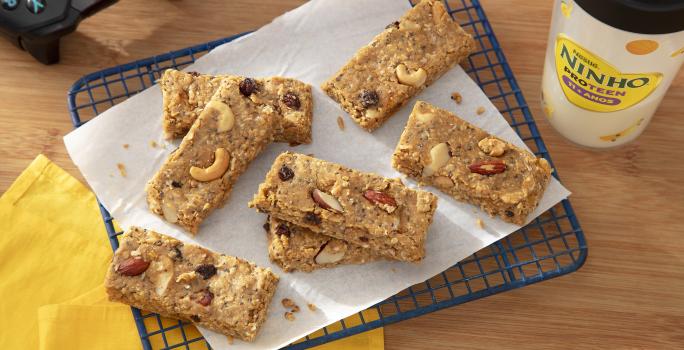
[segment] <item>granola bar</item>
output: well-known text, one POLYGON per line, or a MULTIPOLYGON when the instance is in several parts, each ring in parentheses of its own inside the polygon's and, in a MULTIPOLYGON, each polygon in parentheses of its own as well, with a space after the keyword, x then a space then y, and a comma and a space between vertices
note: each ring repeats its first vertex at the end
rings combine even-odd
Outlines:
POLYGON ((312 106, 311 89, 309 85, 294 79, 275 77, 259 79, 254 79, 237 76, 224 75, 214 76, 168 69, 163 74, 159 82, 163 97, 163 129, 168 139, 178 138, 185 135, 206 105, 211 99, 223 80, 230 80, 241 85, 241 92, 257 103, 266 103, 277 107, 279 117, 275 119, 274 141, 295 144, 311 143, 312 106))
POLYGON ((308 229, 281 220, 274 217, 269 217, 268 226, 269 258, 285 271, 289 272, 297 270, 306 272, 310 272, 316 269, 333 267, 344 264, 361 264, 379 259, 370 249, 366 248, 324 235, 315 233, 308 229))
POLYGON ((451 19, 441 1, 437 0, 423 0, 410 10, 398 21, 390 25, 369 44, 358 51, 355 56, 321 87, 330 97, 341 105, 360 126, 369 131, 376 129, 407 101, 445 73, 450 68, 469 55, 474 47, 474 40, 460 26, 451 19))
POLYGON ((294 224, 371 250, 375 254, 402 261, 420 261, 424 256, 424 245, 437 203, 437 198, 432 193, 408 188, 398 179, 388 179, 375 174, 361 172, 305 155, 286 152, 278 157, 249 205, 274 217, 294 224))
POLYGON ((215 253, 196 245, 186 244, 167 236, 155 232, 133 227, 119 238, 120 245, 114 255, 105 280, 105 287, 110 300, 120 302, 167 316, 190 321, 215 331, 247 341, 253 341, 267 316, 267 310, 276 289, 279 277, 266 268, 262 268, 242 259, 215 253))
POLYGON ((484 131, 462 120, 450 112, 435 107, 425 102, 417 102, 411 114, 393 155, 392 162, 396 169, 419 181, 433 186, 459 200, 466 201, 479 207, 490 215, 499 217, 505 221, 521 225, 525 223, 527 217, 536 207, 551 177, 551 168, 545 159, 536 157, 529 152, 484 131))
POLYGON ((281 117, 277 111, 289 108, 311 106, 311 94, 303 94, 296 98, 300 105, 291 107, 276 105, 261 101, 256 102, 242 94, 240 79, 224 79, 216 93, 207 104, 176 151, 174 151, 147 185, 147 200, 151 211, 195 234, 203 220, 216 208, 221 206, 229 196, 233 185, 251 162, 272 140, 275 120, 281 117))

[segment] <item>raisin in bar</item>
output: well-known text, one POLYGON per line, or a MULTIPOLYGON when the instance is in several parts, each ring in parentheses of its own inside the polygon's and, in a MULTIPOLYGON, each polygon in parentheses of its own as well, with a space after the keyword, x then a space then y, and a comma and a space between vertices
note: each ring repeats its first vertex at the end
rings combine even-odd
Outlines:
POLYGON ((437 197, 428 192, 408 188, 398 179, 388 179, 375 174, 356 171, 337 164, 295 153, 285 152, 278 157, 249 205, 278 219, 369 249, 375 254, 402 261, 420 261, 424 256, 424 244, 437 204, 437 197))
POLYGON ((347 112, 355 122, 368 131, 372 131, 378 127, 406 102, 442 75, 450 68, 469 55, 474 47, 474 40, 460 26, 451 19, 441 1, 423 0, 410 10, 398 21, 390 25, 369 44, 358 51, 353 58, 332 77, 320 87, 347 112))
POLYGON ((462 120, 450 112, 435 107, 425 102, 417 102, 411 114, 393 155, 392 162, 396 169, 419 181, 433 186, 459 200, 467 201, 479 207, 490 215, 500 217, 505 221, 521 225, 525 223, 527 217, 536 207, 551 177, 551 169, 547 161, 486 132, 462 120))
POLYGON ((347 264, 361 264, 380 259, 369 249, 324 235, 315 233, 308 229, 284 221, 270 216, 268 223, 269 256, 272 261, 280 266, 284 271, 289 272, 297 270, 306 272, 310 272, 316 269, 327 268, 347 264))
POLYGON ((257 79, 226 75, 213 76, 167 69, 159 81, 163 97, 163 129, 168 139, 178 138, 184 136, 219 87, 222 80, 231 80, 239 84, 241 93, 258 103, 267 103, 278 107, 279 117, 275 121, 274 141, 295 144, 311 143, 312 105, 310 86, 295 79, 276 77, 257 79))
MULTIPOLYGON (((174 151, 147 185, 147 200, 151 211, 160 215, 170 222, 175 223, 194 234, 198 231, 200 223, 216 208, 222 205, 228 197, 234 184, 250 163, 272 140, 275 120, 280 117, 276 111, 291 107, 273 105, 267 102, 255 102, 241 92, 241 79, 225 79, 182 141, 178 149, 174 151)), ((312 106, 310 91, 296 99, 299 103, 296 107, 312 106)))
POLYGON ((242 259, 215 253, 195 245, 185 244, 173 238, 148 230, 133 227, 118 239, 120 244, 114 255, 105 280, 105 287, 110 300, 120 302, 170 317, 191 321, 206 328, 247 341, 253 341, 267 317, 267 310, 276 289, 279 277, 266 268, 262 268, 242 259))

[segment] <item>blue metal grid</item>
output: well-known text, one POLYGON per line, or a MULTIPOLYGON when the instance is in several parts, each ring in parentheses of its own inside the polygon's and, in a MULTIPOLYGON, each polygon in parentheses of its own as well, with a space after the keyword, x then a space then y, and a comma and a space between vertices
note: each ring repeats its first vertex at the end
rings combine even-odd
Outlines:
MULTIPOLYGON (((359 314, 354 321, 340 321, 324 328, 287 347, 287 349, 303 349, 459 304, 572 272, 582 266, 587 256, 587 245, 582 231, 569 201, 564 200, 522 229, 478 252, 443 272, 422 283, 412 286, 359 314)), ((479 85, 529 147, 538 155, 552 162, 527 105, 484 12, 478 0, 445 0, 450 15, 474 36, 479 47, 462 66, 479 85)), ((248 33, 238 35, 107 69, 84 76, 73 85, 68 94, 69 109, 74 126, 78 127, 103 111, 154 84, 164 70, 170 68, 182 69, 213 48, 248 33)), ((164 319, 158 315, 133 308, 133 313, 144 349, 153 349, 153 344, 164 349, 206 349, 211 347, 201 336, 190 336, 192 326, 186 322, 164 319)), ((117 236, 123 233, 116 230, 111 216, 104 207, 100 207, 111 245, 115 250, 118 246, 117 236)))

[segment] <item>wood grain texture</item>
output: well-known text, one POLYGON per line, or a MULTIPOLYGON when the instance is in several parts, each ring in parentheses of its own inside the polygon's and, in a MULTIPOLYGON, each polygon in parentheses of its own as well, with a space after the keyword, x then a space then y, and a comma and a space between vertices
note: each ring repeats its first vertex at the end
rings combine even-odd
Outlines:
MULTIPOLYGON (((567 142, 553 130, 543 117, 539 105, 540 83, 552 2, 548 0, 481 0, 531 109, 564 183, 573 192, 572 201, 588 240, 590 257, 580 272, 389 326, 386 330, 386 349, 494 349, 505 348, 538 349, 614 348, 651 349, 681 348, 684 343, 684 165, 684 121, 681 104, 684 99, 684 71, 680 73, 646 132, 635 142, 615 150, 595 151, 581 148, 567 142)), ((4 191, 37 154, 42 153, 74 175, 81 178, 65 151, 61 137, 71 130, 66 104, 66 92, 71 84, 82 75, 96 70, 256 28, 304 1, 300 0, 169 1, 165 0, 136 1, 125 0, 81 24, 77 32, 65 38, 62 44, 62 63, 47 68, 4 41, 0 41, 0 131, 0 193, 4 191)))

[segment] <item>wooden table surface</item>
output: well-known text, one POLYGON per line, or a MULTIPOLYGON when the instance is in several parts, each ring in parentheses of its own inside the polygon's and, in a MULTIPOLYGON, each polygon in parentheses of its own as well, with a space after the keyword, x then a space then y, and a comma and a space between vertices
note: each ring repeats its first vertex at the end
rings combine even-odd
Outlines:
MULTIPOLYGON (((564 183, 573 193, 572 202, 587 237, 590 253, 587 263, 576 273, 392 325, 386 328, 386 349, 613 348, 684 348, 684 142, 684 114, 681 109, 684 98, 684 71, 680 72, 647 130, 636 142, 614 150, 596 151, 580 148, 567 142, 554 131, 543 117, 539 106, 540 84, 552 2, 548 0, 481 0, 531 109, 564 183)), ((5 41, 0 41, 0 193, 4 192, 20 172, 41 152, 75 176, 81 177, 66 153, 61 137, 72 129, 67 112, 66 93, 71 84, 82 75, 100 69, 260 27, 284 12, 301 4, 303 0, 211 1, 124 0, 97 16, 83 22, 76 32, 63 39, 61 64, 43 66, 5 41)))

